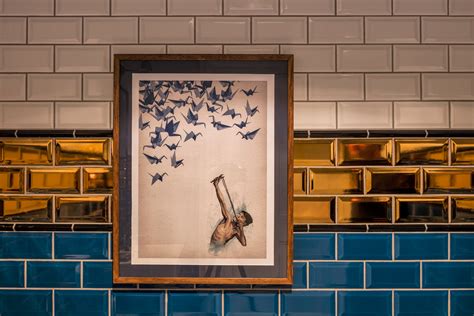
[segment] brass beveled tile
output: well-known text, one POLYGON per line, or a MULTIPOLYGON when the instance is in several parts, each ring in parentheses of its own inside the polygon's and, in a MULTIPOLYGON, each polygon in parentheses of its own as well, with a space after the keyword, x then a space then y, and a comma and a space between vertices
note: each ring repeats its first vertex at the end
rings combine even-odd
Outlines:
POLYGON ((474 192, 474 168, 424 168, 424 192, 429 194, 434 193, 470 193, 474 192))
POLYGON ((417 140, 395 140, 395 161, 396 165, 448 165, 448 145, 449 143, 447 139, 421 139, 417 140))
POLYGON ((366 173, 366 192, 372 194, 402 193, 420 193, 420 168, 367 168, 366 173))
POLYGON ((0 168, 0 193, 24 193, 24 168, 0 168))
POLYGON ((420 198, 422 197, 399 197, 401 198, 396 198, 395 221, 400 223, 407 222, 448 222, 448 198, 446 197, 420 198))
POLYGON ((294 168, 294 194, 306 194, 307 182, 307 169, 303 168, 294 168))
POLYGON ((52 140, 48 139, 16 139, 18 138, 10 139, 8 138, 0 140, 1 164, 10 165, 52 165, 52 140))
POLYGON ((451 157, 453 165, 470 165, 468 164, 474 165, 474 139, 451 139, 451 149, 452 155, 451 157))
POLYGON ((295 139, 294 144, 294 166, 330 166, 334 165, 334 140, 305 139, 295 139))
POLYGON ((294 197, 294 224, 304 224, 327 223, 333 223, 335 214, 335 198, 331 197, 294 197))
POLYGON ((35 193, 79 193, 79 179, 80 177, 79 168, 28 168, 28 186, 27 191, 35 193))
POLYGON ((310 194, 358 194, 363 193, 363 169, 359 168, 310 168, 310 194))
POLYGON ((84 185, 83 190, 84 193, 108 193, 112 191, 113 187, 113 175, 112 168, 94 168, 83 168, 83 181, 84 185))
POLYGON ((106 165, 110 164, 110 147, 111 143, 110 139, 56 139, 56 165, 77 165, 81 164, 96 165, 106 165))
POLYGON ((356 223, 369 222, 390 223, 392 216, 392 203, 390 197, 342 197, 338 198, 337 207, 337 223, 356 223))
POLYGON ((56 197, 56 222, 108 222, 108 197, 104 196, 81 196, 79 197, 56 197))
POLYGON ((451 201, 452 215, 452 222, 458 223, 461 222, 474 222, 474 197, 453 197, 451 201))
POLYGON ((392 140, 388 139, 340 139, 338 142, 338 165, 346 166, 347 165, 391 165, 392 159, 392 140))
POLYGON ((14 197, 0 197, 0 221, 10 221, 33 222, 51 222, 51 207, 52 198, 47 196, 43 197, 23 196, 16 196, 14 197))

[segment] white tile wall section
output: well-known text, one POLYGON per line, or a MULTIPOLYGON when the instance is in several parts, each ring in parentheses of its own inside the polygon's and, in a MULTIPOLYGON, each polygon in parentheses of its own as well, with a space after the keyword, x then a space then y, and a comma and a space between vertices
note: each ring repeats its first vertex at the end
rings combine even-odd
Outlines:
POLYGON ((83 74, 83 100, 92 101, 112 101, 113 97, 113 74, 83 74))
POLYGON ((54 51, 53 46, 37 45, 5 45, 0 47, 0 72, 52 72, 54 67, 54 51))
POLYGON ((409 129, 438 128, 444 129, 445 128, 449 128, 449 107, 448 102, 394 102, 394 127, 402 129, 406 128, 409 129))
MULTIPOLYGON (((227 15, 278 15, 279 0, 224 0, 224 14, 227 15)), ((189 2, 190 1, 182 0, 181 1, 189 2)))
POLYGON ((82 41, 82 18, 78 17, 33 17, 28 19, 28 43, 33 44, 80 44, 82 41))
POLYGON ((253 43, 307 43, 307 18, 303 17, 255 17, 252 22, 252 37, 253 43))
POLYGON ((145 17, 140 19, 140 43, 194 43, 194 17, 145 17))
POLYGON ((464 72, 474 72, 474 45, 450 45, 450 67, 451 71, 464 72))
POLYGON ((366 43, 420 43, 420 19, 417 17, 367 17, 365 20, 365 35, 366 43))
POLYGON ((0 95, 2 96, 2 100, 8 101, 21 100, 26 100, 26 74, 0 74, 0 95))
POLYGON ((392 69, 392 47, 388 45, 339 45, 337 48, 337 72, 390 72, 392 69))
POLYGON ((0 44, 26 44, 26 25, 27 21, 26 18, 20 17, 0 17, 0 44))
POLYGON ((451 127, 457 129, 474 129, 474 100, 469 102, 451 102, 451 109, 450 107, 451 113, 450 117, 451 119, 451 127))
POLYGON ((335 64, 335 45, 282 45, 280 48, 280 54, 293 54, 295 59, 294 64, 294 72, 334 72, 336 67, 335 64))
POLYGON ((309 99, 316 101, 320 100, 327 101, 335 101, 339 100, 344 101, 349 101, 364 100, 364 78, 362 74, 309 74, 309 83, 308 87, 309 91, 309 99))
POLYGON ((222 15, 222 0, 201 0, 197 1, 181 0, 167 0, 168 2, 167 7, 168 15, 222 15))
POLYGON ((55 57, 55 68, 56 72, 108 72, 110 64, 109 57, 110 59, 110 46, 100 46, 96 45, 82 46, 73 45, 67 46, 56 46, 55 57))
POLYGON ((278 54, 279 52, 279 46, 277 45, 225 45, 224 48, 224 54, 278 54))
POLYGON ((423 100, 474 100, 474 73, 450 73, 448 74, 423 74, 423 100))
POLYGON ((337 14, 340 15, 391 15, 391 7, 392 5, 391 0, 336 0, 337 14))
POLYGON ((53 103, 49 102, 0 102, 0 128, 5 129, 54 129, 54 108, 53 103))
POLYGON ((84 19, 84 44, 96 44, 100 43, 113 44, 125 44, 138 43, 138 17, 89 17, 84 19))
POLYGON ((44 15, 54 15, 54 0, 2 0, 0 3, 0 15, 22 15, 27 16, 29 15, 33 16, 44 15))
POLYGON ((362 43, 364 40, 364 19, 361 17, 309 17, 309 43, 362 43))
POLYGON ((393 49, 394 55, 394 72, 439 72, 448 71, 448 46, 444 45, 394 45, 393 49))
POLYGON ((111 0, 111 15, 125 15, 127 16, 134 15, 138 16, 143 15, 166 15, 166 0, 111 0))
POLYGON ((55 127, 61 129, 68 129, 72 126, 79 129, 111 129, 110 102, 57 102, 55 105, 55 127))
POLYGON ((28 100, 34 101, 59 100, 81 100, 81 74, 29 74, 28 77, 27 96, 28 100))
POLYGON ((469 43, 474 43, 474 17, 422 17, 422 42, 427 43, 456 43, 460 44, 469 43))
POLYGON ((307 74, 295 74, 294 77, 294 100, 299 101, 306 101, 308 97, 307 94, 308 94, 307 87, 307 83, 308 77, 307 79, 307 74))
POLYGON ((249 17, 231 17, 221 18, 217 17, 215 18, 204 17, 200 18, 196 18, 196 43, 212 43, 235 44, 241 44, 250 43, 250 32, 251 28, 250 23, 251 21, 249 17))
POLYGON ((337 123, 339 129, 391 129, 393 124, 392 111, 392 102, 339 102, 337 110, 337 123))
POLYGON ((333 0, 280 0, 280 11, 281 15, 335 15, 335 4, 333 0))
POLYGON ((109 6, 110 2, 109 0, 56 0, 56 15, 69 15, 73 16, 84 15, 84 16, 91 15, 109 15, 110 10, 109 6))
POLYGON ((167 48, 167 52, 170 54, 222 54, 222 45, 168 45, 167 48))
POLYGON ((367 100, 420 100, 420 74, 402 73, 404 74, 366 74, 366 96, 367 100))
POLYGON ((452 15, 474 15, 474 2, 471 0, 450 0, 449 3, 449 14, 452 15))
POLYGON ((336 102, 295 102, 294 129, 297 130, 305 130, 309 129, 314 130, 319 130, 336 129, 336 102))
POLYGON ((396 15, 447 15, 447 4, 448 0, 393 0, 393 14, 396 15))

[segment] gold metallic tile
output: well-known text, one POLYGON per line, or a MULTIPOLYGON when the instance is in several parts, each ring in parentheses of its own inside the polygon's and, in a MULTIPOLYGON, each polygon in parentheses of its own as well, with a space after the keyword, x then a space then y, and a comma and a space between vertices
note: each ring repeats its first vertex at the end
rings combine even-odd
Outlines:
POLYGON ((407 222, 448 222, 448 197, 421 198, 415 197, 402 198, 396 198, 395 205, 396 203, 395 214, 395 221, 400 223, 407 222))
POLYGON ((35 193, 79 193, 79 179, 80 177, 79 168, 33 168, 28 170, 28 191, 35 193))
POLYGON ((334 221, 335 207, 334 197, 294 197, 294 223, 297 224, 331 223, 335 222, 334 221))
POLYGON ((419 140, 395 140, 395 161, 396 165, 421 165, 419 164, 428 165, 448 165, 448 139, 421 139, 419 140))
POLYGON ((0 142, 1 164, 10 165, 52 165, 52 140, 48 139, 18 139, 2 139, 0 142))
POLYGON ((312 168, 310 171, 310 194, 356 194, 363 193, 363 186, 362 182, 363 170, 360 168, 312 168))
POLYGON ((11 221, 34 222, 51 222, 51 204, 52 200, 51 197, 36 197, 27 196, 23 197, 0 197, 0 221, 11 221))
POLYGON ((452 222, 456 223, 465 222, 474 222, 474 197, 453 197, 451 201, 452 215, 452 222))
POLYGON ((294 166, 330 166, 334 165, 334 140, 301 139, 295 139, 294 144, 294 166))
POLYGON ((338 165, 391 165, 392 161, 392 141, 389 139, 340 139, 338 142, 338 165))
POLYGON ((470 193, 474 192, 474 168, 424 168, 424 193, 454 193, 452 194, 461 193, 470 193))
POLYGON ((474 165, 474 139, 451 139, 451 149, 452 155, 451 157, 453 165, 474 165))
POLYGON ((390 197, 343 197, 338 199, 337 208, 337 223, 354 223, 369 222, 390 223, 392 215, 392 203, 390 197))
POLYGON ((108 222, 108 197, 104 196, 94 196, 88 197, 83 196, 79 197, 60 197, 56 198, 56 222, 108 222))
POLYGON ((56 140, 56 165, 76 165, 81 164, 106 165, 110 163, 109 159, 110 153, 110 146, 111 142, 110 139, 65 139, 59 140, 56 140))
POLYGON ((0 168, 0 193, 24 193, 24 168, 0 168))
POLYGON ((83 178, 84 188, 84 193, 110 193, 113 188, 113 175, 112 168, 84 168, 83 178))
POLYGON ((294 171, 294 194, 306 194, 307 180, 307 170, 304 168, 295 168, 294 171))
POLYGON ((366 171, 366 189, 367 193, 374 194, 401 193, 420 193, 420 168, 368 168, 366 171))

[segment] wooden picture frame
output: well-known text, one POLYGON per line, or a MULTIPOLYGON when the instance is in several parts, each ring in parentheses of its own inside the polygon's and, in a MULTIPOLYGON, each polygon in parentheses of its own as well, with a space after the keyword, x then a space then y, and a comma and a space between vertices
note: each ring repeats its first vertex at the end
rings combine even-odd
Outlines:
POLYGON ((113 283, 194 284, 293 284, 293 234, 293 55, 114 55, 114 137, 113 156, 114 178, 113 213, 113 283))

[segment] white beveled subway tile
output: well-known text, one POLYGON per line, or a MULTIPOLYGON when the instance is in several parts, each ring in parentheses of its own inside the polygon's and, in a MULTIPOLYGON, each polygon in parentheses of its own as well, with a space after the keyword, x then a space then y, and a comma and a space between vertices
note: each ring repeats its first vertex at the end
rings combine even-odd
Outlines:
POLYGON ((54 0, 2 0, 0 3, 0 16, 3 15, 27 16, 32 15, 54 15, 54 0))
POLYGON ((168 0, 168 15, 189 15, 193 16, 200 15, 222 15, 222 0, 201 0, 197 1, 181 0, 168 0))
POLYGON ((336 102, 295 102, 294 107, 294 129, 297 130, 309 130, 307 129, 317 130, 336 129, 336 102))
POLYGON ((474 72, 474 45, 450 45, 450 70, 454 72, 474 72))
POLYGON ((166 15, 166 0, 111 0, 111 11, 112 15, 138 15, 136 16, 145 15, 166 15))
POLYGON ((335 5, 334 0, 280 0, 280 14, 283 15, 335 15, 335 5))
POLYGON ((155 44, 176 43, 194 43, 194 17, 142 17, 140 20, 140 43, 151 43, 155 44))
POLYGON ((222 54, 222 45, 168 45, 167 48, 167 52, 170 54, 222 54))
POLYGON ((474 15, 474 1, 470 0, 450 0, 449 3, 449 14, 452 15, 474 15))
POLYGON ((111 45, 111 58, 110 56, 111 63, 111 69, 113 72, 114 66, 114 55, 117 54, 162 54, 166 53, 166 45, 111 45))
POLYGON ((427 43, 474 43, 474 17, 422 17, 422 42, 427 43))
POLYGON ((81 74, 28 74, 27 96, 28 100, 36 101, 63 100, 81 100, 81 74))
POLYGON ((394 45, 394 71, 399 72, 408 72, 412 71, 417 72, 448 71, 448 47, 445 45, 394 45))
POLYGON ((83 100, 92 101, 113 101, 113 74, 83 74, 83 100))
POLYGON ((423 100, 474 100, 474 73, 448 73, 444 74, 422 74, 423 96, 423 100))
POLYGON ((26 18, 20 17, 2 17, 0 20, 0 44, 22 44, 26 43, 26 25, 27 21, 26 18))
POLYGON ((54 108, 53 103, 47 102, 0 102, 0 129, 52 129, 54 126, 54 108))
POLYGON ((366 74, 366 96, 367 100, 420 100, 420 74, 366 74))
POLYGON ((417 17, 367 17, 365 25, 365 37, 367 43, 420 43, 420 19, 417 17))
POLYGON ((394 107, 394 128, 411 128, 415 129, 426 128, 449 128, 449 106, 448 102, 395 102, 394 107))
POLYGON ((22 74, 0 74, 0 100, 4 101, 25 100, 26 98, 26 75, 22 74))
POLYGON ((392 60, 391 45, 341 45, 337 47, 337 72, 390 72, 392 68, 392 60))
POLYGON ((294 100, 299 101, 306 101, 307 99, 308 83, 307 74, 294 74, 294 100))
POLYGON ((309 91, 309 100, 334 101, 349 101, 364 100, 364 83, 363 74, 309 74, 309 83, 308 87, 309 91))
POLYGON ((84 44, 98 44, 102 43, 107 44, 112 44, 116 43, 120 44, 133 43, 138 43, 138 18, 134 17, 86 17, 84 20, 84 44))
POLYGON ((294 72, 335 72, 335 45, 282 45, 280 48, 280 54, 294 54, 294 72))
POLYGON ((278 15, 278 0, 224 0, 224 14, 227 15, 278 15))
POLYGON ((309 43, 362 43, 364 39, 364 34, 363 17, 309 17, 309 43))
POLYGON ((290 44, 307 43, 307 19, 304 17, 253 17, 252 32, 252 38, 254 43, 285 43, 290 44))
POLYGON ((97 15, 109 15, 110 10, 109 5, 109 0, 56 0, 56 15, 72 15, 76 16, 97 15))
POLYGON ((55 129, 111 129, 111 114, 110 116, 111 108, 109 102, 57 102, 55 105, 55 129))
POLYGON ((393 14, 396 15, 447 15, 447 0, 393 0, 393 14))
POLYGON ((82 41, 82 19, 79 17, 31 17, 28 21, 28 43, 35 44, 41 43, 50 44, 80 44, 82 41))
POLYGON ((52 72, 54 62, 53 57, 54 53, 53 46, 33 45, 7 45, 5 46, 0 46, 0 72, 52 72))
POLYGON ((336 0, 337 15, 391 15, 391 0, 336 0))
POLYGON ((338 102, 337 115, 338 129, 383 129, 389 129, 393 127, 392 110, 392 102, 338 102))
POLYGON ((474 129, 474 101, 466 102, 461 102, 451 102, 451 110, 450 108, 451 113, 450 118, 451 116, 451 128, 457 128, 474 129))
POLYGON ((233 44, 243 44, 250 43, 250 18, 240 17, 212 17, 214 18, 206 17, 196 18, 196 42, 202 43, 233 44))
POLYGON ((109 58, 110 55, 109 50, 109 46, 98 46, 94 45, 86 46, 79 46, 74 45, 70 46, 56 46, 55 59, 56 57, 55 66, 57 72, 108 72, 110 63, 109 58))
POLYGON ((278 54, 279 52, 279 46, 277 45, 225 45, 224 48, 224 54, 278 54))

